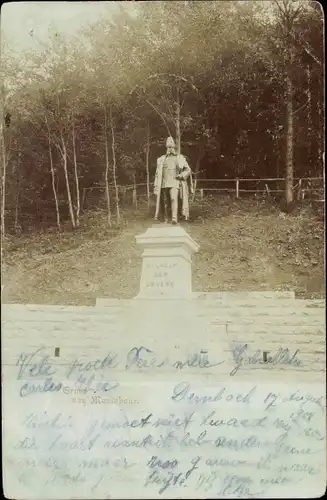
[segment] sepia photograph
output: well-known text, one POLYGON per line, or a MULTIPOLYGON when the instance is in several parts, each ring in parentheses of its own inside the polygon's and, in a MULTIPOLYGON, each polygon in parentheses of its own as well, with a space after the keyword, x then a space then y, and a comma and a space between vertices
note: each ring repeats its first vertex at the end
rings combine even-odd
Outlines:
POLYGON ((327 476, 326 429, 325 148, 325 92, 324 13, 318 0, 193 0, 131 1, 56 1, 4 2, 1 9, 0 41, 1 101, 0 106, 1 250, 1 357, 3 492, 7 499, 30 500, 265 498, 321 498, 326 492, 327 476))

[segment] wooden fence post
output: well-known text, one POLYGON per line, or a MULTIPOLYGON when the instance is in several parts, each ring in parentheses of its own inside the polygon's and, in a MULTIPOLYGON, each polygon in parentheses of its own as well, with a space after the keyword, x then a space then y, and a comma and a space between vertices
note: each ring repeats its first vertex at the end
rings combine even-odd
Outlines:
POLYGON ((301 191, 300 189, 301 195, 301 199, 304 200, 306 191, 305 187, 305 183, 303 183, 304 185, 302 186, 301 184, 301 191))
POLYGON ((238 200, 239 196, 239 180, 237 177, 236 182, 236 197, 238 200))
POLYGON ((133 205, 134 203, 136 210, 137 208, 137 195, 136 188, 134 185, 132 193, 133 205))
POLYGON ((200 189, 200 196, 201 200, 203 200, 204 194, 203 189, 200 189))
POLYGON ((302 179, 300 179, 298 184, 298 188, 297 199, 300 200, 301 195, 301 191, 302 179))
POLYGON ((197 183, 197 179, 195 179, 193 186, 193 190, 192 201, 194 201, 196 196, 197 183))
POLYGON ((85 199, 86 193, 86 188, 83 188, 83 192, 81 205, 81 209, 83 212, 85 199))

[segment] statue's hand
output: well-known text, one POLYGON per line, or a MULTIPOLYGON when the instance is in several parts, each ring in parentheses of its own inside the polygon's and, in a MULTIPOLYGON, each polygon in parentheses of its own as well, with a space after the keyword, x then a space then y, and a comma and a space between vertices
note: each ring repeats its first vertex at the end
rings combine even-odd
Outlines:
POLYGON ((181 175, 176 175, 176 179, 179 180, 183 180, 183 176, 181 175))

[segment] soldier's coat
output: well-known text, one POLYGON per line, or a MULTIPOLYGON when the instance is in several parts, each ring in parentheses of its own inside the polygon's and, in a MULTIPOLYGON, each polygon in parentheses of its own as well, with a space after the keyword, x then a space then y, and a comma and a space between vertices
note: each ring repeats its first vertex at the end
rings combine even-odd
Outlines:
MULTIPOLYGON (((182 203, 182 213, 185 217, 189 218, 189 201, 188 203, 189 194, 193 194, 193 184, 192 179, 191 170, 184 156, 180 154, 176 155, 177 172, 185 178, 179 182, 179 199, 182 203)), ((155 218, 157 218, 159 214, 163 169, 164 161, 166 157, 166 153, 157 159, 157 165, 154 183, 154 192, 157 196, 155 218)))

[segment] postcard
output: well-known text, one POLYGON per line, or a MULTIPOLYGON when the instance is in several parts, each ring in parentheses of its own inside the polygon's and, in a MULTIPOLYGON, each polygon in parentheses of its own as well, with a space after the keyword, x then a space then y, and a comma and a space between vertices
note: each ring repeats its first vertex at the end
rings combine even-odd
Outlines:
POLYGON ((3 489, 6 498, 15 500, 316 498, 326 492, 326 374, 324 226, 324 86, 323 15, 319 3, 276 0, 269 2, 180 1, 176 2, 7 2, 1 8, 1 232, 2 284, 1 352, 3 489))

